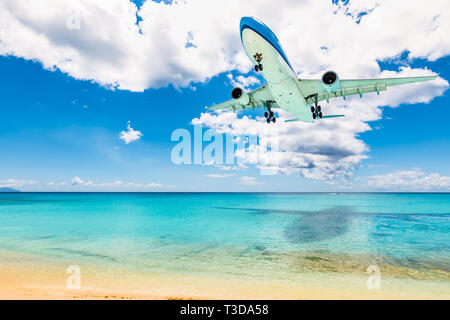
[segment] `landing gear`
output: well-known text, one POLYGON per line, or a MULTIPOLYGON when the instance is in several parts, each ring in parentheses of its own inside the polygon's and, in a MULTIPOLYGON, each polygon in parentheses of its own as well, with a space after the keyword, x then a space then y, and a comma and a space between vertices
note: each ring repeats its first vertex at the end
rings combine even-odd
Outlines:
POLYGON ((267 101, 266 103, 266 107, 268 111, 269 112, 265 112, 265 115, 264 113, 267 123, 271 124, 270 123, 272 122, 275 123, 276 121, 276 119, 273 112, 271 110, 271 103, 272 105, 273 101, 267 101))
POLYGON ((316 95, 314 96, 315 100, 315 106, 311 106, 311 111, 313 119, 320 118, 324 117, 321 111, 321 106, 318 105, 318 95, 316 95))
POLYGON ((262 58, 262 53, 257 53, 253 56, 255 60, 258 64, 255 65, 255 70, 256 72, 261 71, 263 71, 263 65, 261 64, 262 58))
POLYGON ((269 123, 270 125, 271 122, 276 123, 276 118, 273 116, 269 117, 266 117, 266 119, 267 123, 269 123))

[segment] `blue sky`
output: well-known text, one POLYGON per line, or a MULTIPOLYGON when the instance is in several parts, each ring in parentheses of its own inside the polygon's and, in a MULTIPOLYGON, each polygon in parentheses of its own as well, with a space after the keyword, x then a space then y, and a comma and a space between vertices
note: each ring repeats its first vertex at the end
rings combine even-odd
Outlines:
MULTIPOLYGON (((368 122, 372 130, 352 133, 356 139, 367 146, 367 150, 359 154, 369 158, 358 160, 349 170, 350 176, 333 179, 310 179, 300 172, 263 176, 255 165, 249 165, 244 169, 226 171, 217 166, 197 165, 174 165, 171 160, 171 150, 177 144, 169 139, 175 129, 184 128, 193 132, 192 119, 200 117, 206 106, 229 99, 233 80, 239 75, 258 78, 260 83, 247 88, 256 88, 264 81, 247 67, 241 70, 230 68, 205 77, 200 81, 193 80, 186 85, 168 83, 160 86, 151 84, 144 91, 111 89, 96 79, 86 76, 86 80, 57 68, 45 68, 39 59, 22 58, 20 54, 0 55, 0 144, 2 151, 0 159, 0 186, 10 186, 27 191, 303 191, 384 191, 379 182, 390 174, 416 171, 419 181, 414 177, 398 185, 388 185, 389 191, 405 190, 446 191, 450 188, 447 184, 450 174, 450 131, 448 126, 450 98, 447 89, 442 95, 430 97, 431 103, 403 104, 394 108, 381 106, 382 116, 377 120, 368 122), (132 128, 143 133, 142 138, 127 144, 118 136, 127 128, 128 120, 132 128), (442 182, 431 186, 419 185, 431 174, 437 174, 442 182), (223 178, 211 178, 220 174, 223 178)), ((431 70, 443 79, 450 79, 450 57, 444 53, 437 59, 417 58, 407 52, 392 59, 378 59, 379 75, 385 70, 400 72, 402 67, 431 70)), ((257 122, 261 112, 238 115, 248 116, 257 122)), ((313 74, 314 72, 303 69, 299 73, 313 74)), ((234 36, 239 40, 238 24, 234 36)), ((294 55, 285 47, 288 58, 294 55)), ((390 96, 389 90, 380 95, 390 96)))

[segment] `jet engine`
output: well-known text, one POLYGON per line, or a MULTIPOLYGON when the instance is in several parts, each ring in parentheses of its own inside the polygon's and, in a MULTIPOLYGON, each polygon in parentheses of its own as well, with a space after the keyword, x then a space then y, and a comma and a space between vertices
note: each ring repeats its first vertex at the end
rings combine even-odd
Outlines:
POLYGON ((321 77, 322 85, 327 92, 329 92, 334 93, 340 89, 340 80, 336 72, 332 71, 328 71, 321 77))
POLYGON ((238 103, 242 105, 246 105, 249 104, 250 100, 250 99, 249 95, 241 88, 237 87, 232 90, 231 95, 233 99, 237 100, 238 103))

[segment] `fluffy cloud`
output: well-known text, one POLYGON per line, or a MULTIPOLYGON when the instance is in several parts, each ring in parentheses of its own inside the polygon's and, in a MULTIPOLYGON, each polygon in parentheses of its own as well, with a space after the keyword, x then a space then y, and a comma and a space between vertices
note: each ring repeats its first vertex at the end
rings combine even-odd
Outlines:
POLYGON ((235 77, 230 73, 226 75, 230 81, 231 84, 235 87, 240 87, 246 89, 250 87, 260 83, 259 79, 253 76, 247 76, 239 75, 235 77))
POLYGON ((334 120, 319 122, 313 124, 297 122, 286 123, 281 121, 293 117, 286 112, 280 111, 279 116, 279 121, 276 126, 269 127, 263 118, 258 117, 253 119, 246 116, 239 118, 236 113, 226 112, 214 114, 210 113, 204 113, 198 118, 193 120, 194 124, 202 124, 207 127, 214 128, 217 132, 226 133, 237 136, 248 135, 258 136, 260 144, 246 149, 245 153, 235 153, 239 160, 249 164, 256 159, 257 164, 261 168, 277 165, 281 173, 289 174, 298 173, 308 178, 328 180, 334 178, 338 175, 347 175, 364 157, 363 153, 369 149, 362 141, 356 138, 355 133, 369 130, 368 126, 361 121, 354 121, 346 119, 342 121, 334 120), (264 145, 279 145, 278 151, 268 150, 264 145), (272 163, 275 156, 278 160, 276 164, 272 163))
POLYGON ((128 120, 127 131, 122 131, 119 136, 119 138, 123 140, 126 144, 128 144, 132 142, 140 139, 143 135, 141 132, 132 128, 131 129, 131 124, 128 120))
POLYGON ((430 2, 419 0, 409 0, 407 6, 400 1, 376 0, 352 0, 346 5, 340 2, 305 0, 301 1, 285 0, 263 2, 254 0, 244 1, 232 0, 224 2, 208 0, 165 2, 146 1, 139 9, 132 2, 125 0, 98 1, 94 0, 0 0, 0 54, 17 56, 38 61, 47 69, 59 69, 75 78, 91 80, 105 86, 135 91, 171 85, 178 87, 187 86, 192 82, 202 82, 220 73, 236 69, 247 73, 252 67, 241 46, 238 29, 240 16, 253 15, 262 19, 277 33, 294 67, 304 76, 316 75, 326 69, 335 69, 344 77, 365 77, 379 75, 379 67, 376 61, 398 57, 402 52, 409 51, 409 58, 422 58, 434 60, 450 53, 450 39, 447 35, 450 25, 450 9, 446 0, 434 0, 430 2))
POLYGON ((91 181, 86 181, 88 182, 83 181, 80 177, 76 176, 72 178, 71 183, 72 186, 78 186, 82 185, 87 186, 93 185, 93 182, 91 181))
POLYGON ((427 174, 421 169, 415 168, 412 170, 398 171, 383 175, 376 175, 367 177, 368 185, 371 189, 389 190, 392 189, 399 190, 397 189, 414 190, 431 190, 435 189, 442 190, 446 190, 450 189, 450 176, 442 176, 436 173, 427 174))

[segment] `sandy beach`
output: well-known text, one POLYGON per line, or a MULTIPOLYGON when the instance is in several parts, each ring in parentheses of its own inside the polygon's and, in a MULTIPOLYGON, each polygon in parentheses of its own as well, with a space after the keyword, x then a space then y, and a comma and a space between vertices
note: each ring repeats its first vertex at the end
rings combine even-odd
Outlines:
POLYGON ((66 271, 68 265, 56 260, 2 251, 0 255, 0 299, 115 299, 119 300, 136 299, 164 300, 170 299, 308 299, 450 299, 450 282, 446 275, 439 281, 395 278, 389 275, 381 280, 381 289, 369 290, 366 284, 368 275, 363 275, 316 271, 310 271, 311 280, 302 283, 281 279, 258 280, 235 277, 225 277, 196 274, 169 274, 145 272, 133 272, 96 265, 81 266, 81 289, 68 289, 67 280, 70 275, 66 271))

